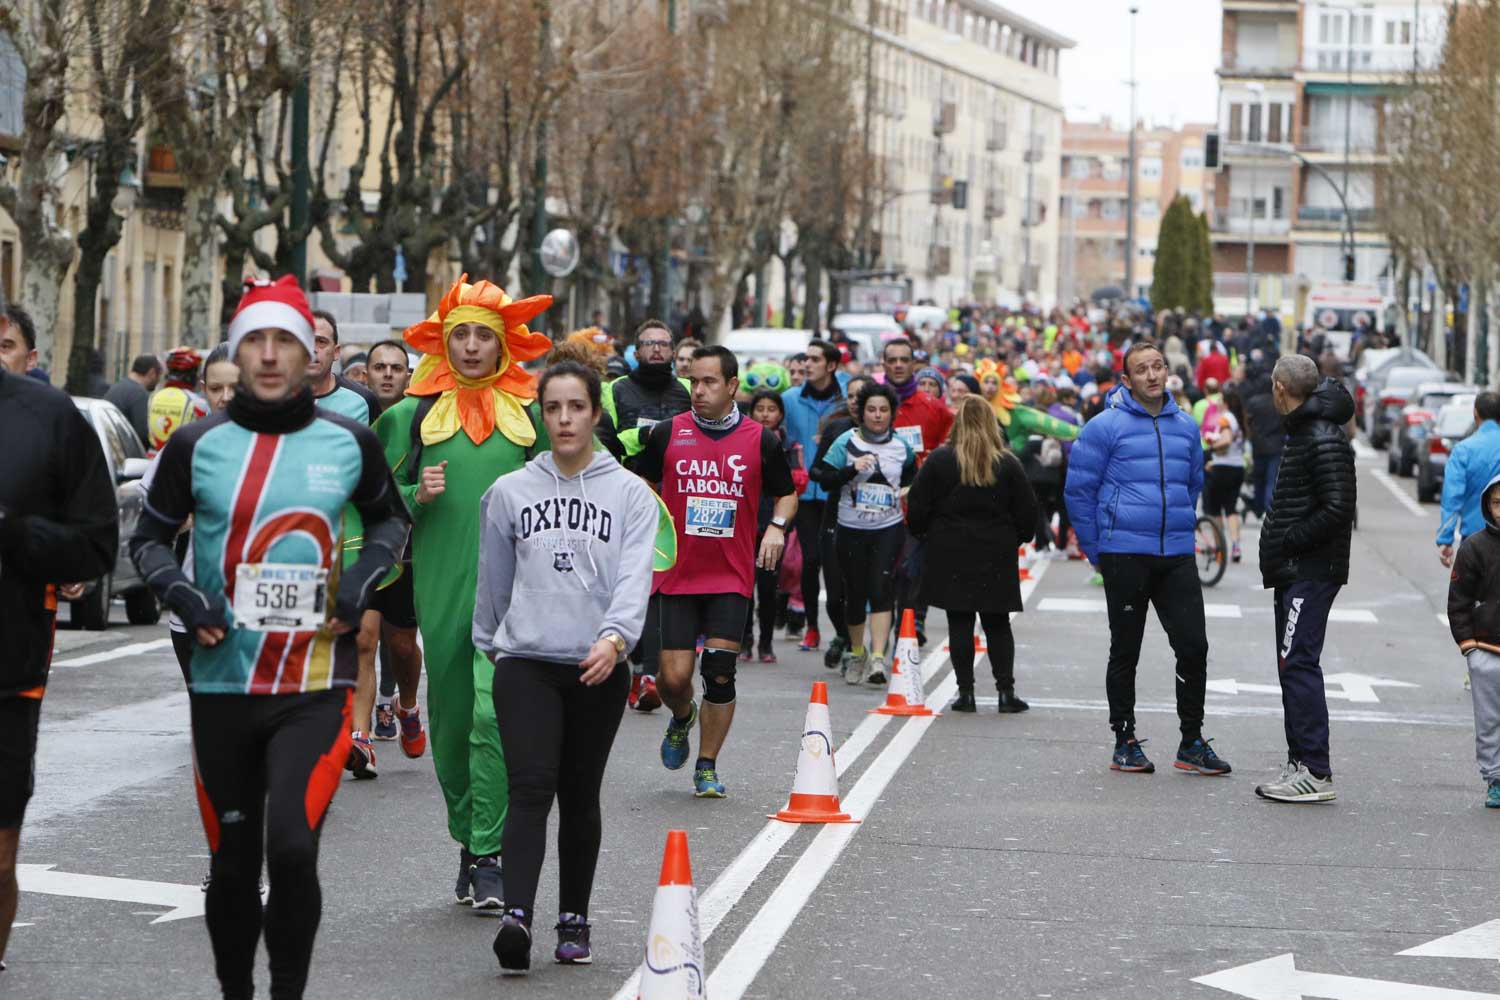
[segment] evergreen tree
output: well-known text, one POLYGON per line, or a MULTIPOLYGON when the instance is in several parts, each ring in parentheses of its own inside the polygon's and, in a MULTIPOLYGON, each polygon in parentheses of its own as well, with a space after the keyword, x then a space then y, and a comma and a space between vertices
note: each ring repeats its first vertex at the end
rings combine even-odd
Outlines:
POLYGON ((1163 218, 1159 229, 1151 295, 1152 308, 1157 311, 1188 305, 1190 267, 1196 240, 1190 207, 1184 198, 1178 197, 1173 200, 1163 218))
POLYGON ((1196 305, 1204 316, 1211 316, 1214 310, 1213 289, 1213 256, 1208 217, 1206 210, 1197 216, 1198 240, 1198 249, 1197 262, 1201 294, 1196 305))

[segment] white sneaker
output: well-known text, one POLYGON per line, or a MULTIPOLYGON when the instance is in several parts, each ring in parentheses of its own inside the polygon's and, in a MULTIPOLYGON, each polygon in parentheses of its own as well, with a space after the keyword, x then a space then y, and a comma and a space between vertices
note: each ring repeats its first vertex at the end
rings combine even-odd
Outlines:
POLYGON ((884 656, 876 655, 871 658, 869 671, 865 679, 867 683, 874 685, 882 685, 887 683, 886 662, 884 656))
POLYGON ((869 652, 862 656, 856 656, 850 655, 844 677, 845 683, 849 685, 857 685, 863 682, 867 674, 869 665, 869 652))
POLYGON ((1256 794, 1263 798, 1279 802, 1298 803, 1326 802, 1335 800, 1337 796, 1331 777, 1320 779, 1311 774, 1304 765, 1294 762, 1285 763, 1277 780, 1256 786, 1256 794))

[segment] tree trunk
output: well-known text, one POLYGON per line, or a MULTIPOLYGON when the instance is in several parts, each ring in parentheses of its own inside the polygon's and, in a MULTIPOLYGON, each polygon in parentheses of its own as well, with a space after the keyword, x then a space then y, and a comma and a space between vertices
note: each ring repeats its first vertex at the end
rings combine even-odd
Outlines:
POLYGON ((93 395, 97 387, 93 379, 98 351, 96 312, 97 295, 102 276, 106 250, 102 253, 85 248, 80 257, 74 279, 74 300, 73 339, 67 367, 66 389, 72 395, 93 395))
POLYGON ((813 248, 804 255, 805 267, 805 297, 802 327, 810 330, 817 334, 822 329, 819 317, 822 299, 823 263, 821 249, 813 248))
POLYGON ((67 268, 71 258, 72 240, 43 233, 28 239, 27 229, 21 228, 23 257, 20 302, 33 318, 37 331, 38 365, 49 371, 53 370, 57 328, 60 317, 61 294, 67 268))
POLYGON ((212 185, 192 186, 184 194, 184 258, 182 266, 182 289, 181 328, 183 341, 191 346, 206 347, 217 342, 217 324, 212 313, 213 286, 218 256, 218 228, 216 220, 216 187, 212 185))
POLYGON ((784 302, 782 318, 782 326, 786 328, 792 328, 796 326, 795 292, 795 278, 792 264, 798 255, 794 252, 781 259, 783 268, 783 286, 784 302))

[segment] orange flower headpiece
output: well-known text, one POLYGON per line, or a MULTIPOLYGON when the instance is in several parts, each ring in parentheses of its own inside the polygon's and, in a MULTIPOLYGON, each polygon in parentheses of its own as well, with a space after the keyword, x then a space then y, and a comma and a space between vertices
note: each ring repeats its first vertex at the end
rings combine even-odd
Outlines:
POLYGON ((552 296, 542 294, 514 302, 503 289, 486 280, 470 285, 465 274, 444 295, 435 314, 403 331, 405 342, 425 355, 414 372, 407 394, 439 397, 422 422, 421 435, 424 445, 436 444, 454 436, 461 428, 474 444, 482 444, 496 428, 517 446, 529 447, 535 443, 536 433, 523 405, 536 397, 536 379, 519 364, 543 356, 552 346, 547 336, 531 332, 524 323, 552 305, 552 296), (496 374, 479 379, 468 379, 453 368, 447 353, 448 336, 457 325, 478 322, 495 332, 502 348, 496 374))
POLYGON ((1002 382, 1000 390, 991 402, 992 408, 996 414, 1002 426, 1009 427, 1012 417, 1012 412, 1020 403, 1021 399, 1016 382, 1006 377, 1002 382))
POLYGON ((987 376, 994 375, 1002 379, 1007 375, 1007 367, 991 358, 983 358, 975 364, 975 376, 981 380, 987 376))
POLYGON ((603 357, 614 355, 614 341, 610 336, 598 327, 588 327, 575 331, 568 335, 567 340, 579 343, 603 357))

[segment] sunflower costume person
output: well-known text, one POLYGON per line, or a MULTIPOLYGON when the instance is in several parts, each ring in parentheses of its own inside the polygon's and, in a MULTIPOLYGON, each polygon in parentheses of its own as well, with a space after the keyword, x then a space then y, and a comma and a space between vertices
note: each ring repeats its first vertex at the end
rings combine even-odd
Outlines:
POLYGON ((412 517, 412 565, 415 606, 427 665, 430 732, 435 769, 446 801, 450 834, 462 847, 456 900, 484 909, 502 905, 498 860, 508 801, 508 783, 491 693, 494 666, 473 645, 471 633, 475 597, 481 497, 498 477, 522 467, 534 452, 549 447, 535 404, 536 380, 519 364, 545 355, 552 345, 546 336, 529 331, 525 323, 552 304, 550 295, 515 301, 488 280, 469 285, 465 274, 443 297, 435 314, 404 331, 404 340, 423 355, 403 399, 383 413, 374 426, 412 517), (497 369, 481 378, 464 377, 448 352, 455 330, 475 323, 493 332, 500 345, 497 369), (422 491, 423 470, 442 469, 443 489, 435 495, 422 491))

